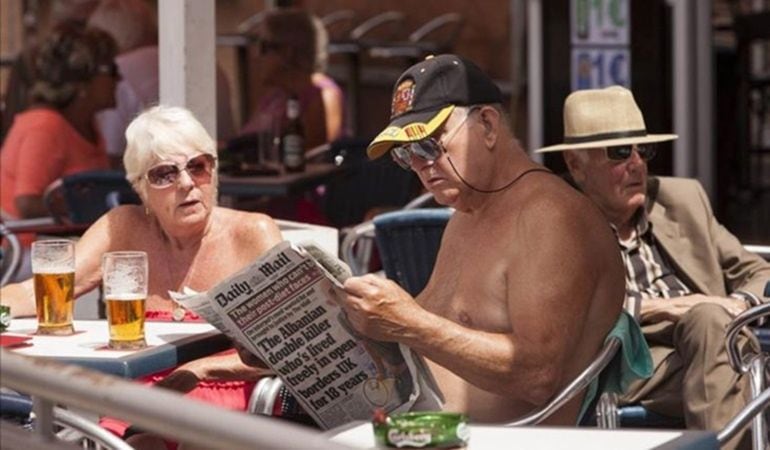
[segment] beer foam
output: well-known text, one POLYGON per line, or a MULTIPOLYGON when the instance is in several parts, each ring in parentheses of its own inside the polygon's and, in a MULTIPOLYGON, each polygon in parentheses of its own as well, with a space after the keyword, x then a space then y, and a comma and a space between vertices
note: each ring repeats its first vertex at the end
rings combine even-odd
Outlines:
POLYGON ((122 294, 113 294, 105 297, 105 301, 128 301, 141 300, 145 300, 146 296, 145 294, 133 293, 126 293, 122 294))
POLYGON ((112 297, 112 293, 119 295, 130 295, 135 297, 138 294, 144 297, 146 289, 145 276, 141 269, 132 268, 128 268, 124 271, 119 271, 108 273, 104 278, 105 296, 112 297))
POLYGON ((48 275, 53 275, 74 273, 74 267, 69 265, 63 265, 59 266, 51 265, 45 265, 41 266, 36 264, 33 269, 33 274, 48 275))

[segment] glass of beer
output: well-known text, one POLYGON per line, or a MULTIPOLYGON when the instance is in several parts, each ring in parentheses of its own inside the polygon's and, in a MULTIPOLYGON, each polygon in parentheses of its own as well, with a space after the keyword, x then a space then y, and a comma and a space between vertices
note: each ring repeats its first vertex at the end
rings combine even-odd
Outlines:
POLYGON ((148 272, 147 253, 139 251, 120 251, 104 253, 102 261, 103 289, 110 337, 109 347, 115 349, 138 349, 146 346, 144 330, 145 316, 145 304, 147 296, 148 272))
POLYGON ((34 277, 34 286, 38 324, 37 334, 48 335, 69 335, 74 333, 73 323, 74 297, 75 253, 74 242, 67 240, 44 240, 32 242, 31 260, 34 277))

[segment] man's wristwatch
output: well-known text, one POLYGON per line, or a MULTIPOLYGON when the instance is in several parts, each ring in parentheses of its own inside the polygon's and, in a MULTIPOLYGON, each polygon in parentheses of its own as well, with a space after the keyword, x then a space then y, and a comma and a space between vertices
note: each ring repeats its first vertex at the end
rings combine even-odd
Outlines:
MULTIPOLYGON (((749 291, 738 290, 731 293, 730 297, 738 299, 745 301, 747 305, 747 309, 749 309, 763 304, 762 300, 757 296, 749 291)), ((763 317, 754 322, 759 326, 763 326, 767 318, 763 317)))

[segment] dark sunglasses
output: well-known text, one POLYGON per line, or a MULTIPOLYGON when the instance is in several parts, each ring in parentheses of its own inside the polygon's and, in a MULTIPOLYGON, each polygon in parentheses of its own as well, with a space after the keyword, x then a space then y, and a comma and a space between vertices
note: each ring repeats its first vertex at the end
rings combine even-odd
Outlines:
POLYGON ((146 177, 151 187, 161 189, 166 188, 174 184, 178 179, 182 171, 186 171, 195 182, 209 182, 216 164, 216 158, 209 154, 202 154, 189 160, 184 164, 176 164, 168 162, 162 163, 154 166, 147 171, 146 177))
POLYGON ((655 144, 645 144, 641 145, 638 144, 634 145, 623 145, 606 147, 605 152, 608 159, 615 161, 624 161, 631 157, 635 148, 641 159, 645 161, 648 161, 654 158, 657 152, 657 148, 655 144))
POLYGON ((406 170, 411 170, 411 163, 413 154, 426 161, 434 161, 439 158, 443 150, 441 144, 433 138, 431 137, 418 141, 408 143, 392 148, 391 154, 394 161, 402 168, 406 170))
MULTIPOLYGON (((412 155, 415 155, 426 161, 432 162, 439 158, 441 154, 445 151, 444 147, 436 138, 429 137, 422 140, 403 144, 392 148, 391 155, 394 161, 402 168, 406 170, 411 170, 412 155)), ((445 142, 449 143, 466 122, 472 113, 480 109, 480 106, 474 105, 469 108, 464 118, 453 129, 446 133, 447 137, 445 142)))
POLYGON ((105 64, 101 64, 96 67, 96 73, 101 74, 107 75, 114 78, 120 78, 120 73, 118 65, 114 62, 105 64))

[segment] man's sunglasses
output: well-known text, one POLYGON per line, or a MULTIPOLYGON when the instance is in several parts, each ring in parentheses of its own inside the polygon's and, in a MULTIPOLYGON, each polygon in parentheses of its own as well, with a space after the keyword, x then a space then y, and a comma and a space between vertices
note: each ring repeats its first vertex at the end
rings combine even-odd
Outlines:
POLYGON ((419 141, 412 142, 397 146, 392 148, 391 154, 394 161, 402 168, 406 170, 411 170, 411 163, 413 154, 426 161, 434 161, 439 158, 443 149, 441 145, 436 139, 430 137, 419 141))
POLYGON ((605 152, 608 159, 614 161, 624 161, 631 157, 635 148, 641 159, 645 161, 648 161, 654 158, 657 152, 657 148, 655 144, 636 144, 632 145, 623 145, 606 147, 605 152))
POLYGON ((146 176, 150 186, 154 188, 161 189, 166 188, 174 184, 178 179, 182 171, 186 171, 189 175, 196 183, 209 181, 216 165, 216 158, 209 154, 202 154, 190 159, 185 164, 177 164, 166 162, 154 166, 147 171, 146 176))
MULTIPOLYGON (((402 168, 406 170, 411 170, 412 154, 416 155, 422 159, 431 162, 437 160, 444 150, 444 146, 436 139, 429 137, 418 141, 406 143, 392 148, 391 153, 393 160, 402 168)), ((454 137, 474 111, 481 109, 477 104, 469 108, 464 118, 453 129, 446 133, 447 137, 445 141, 448 144, 454 137)))

